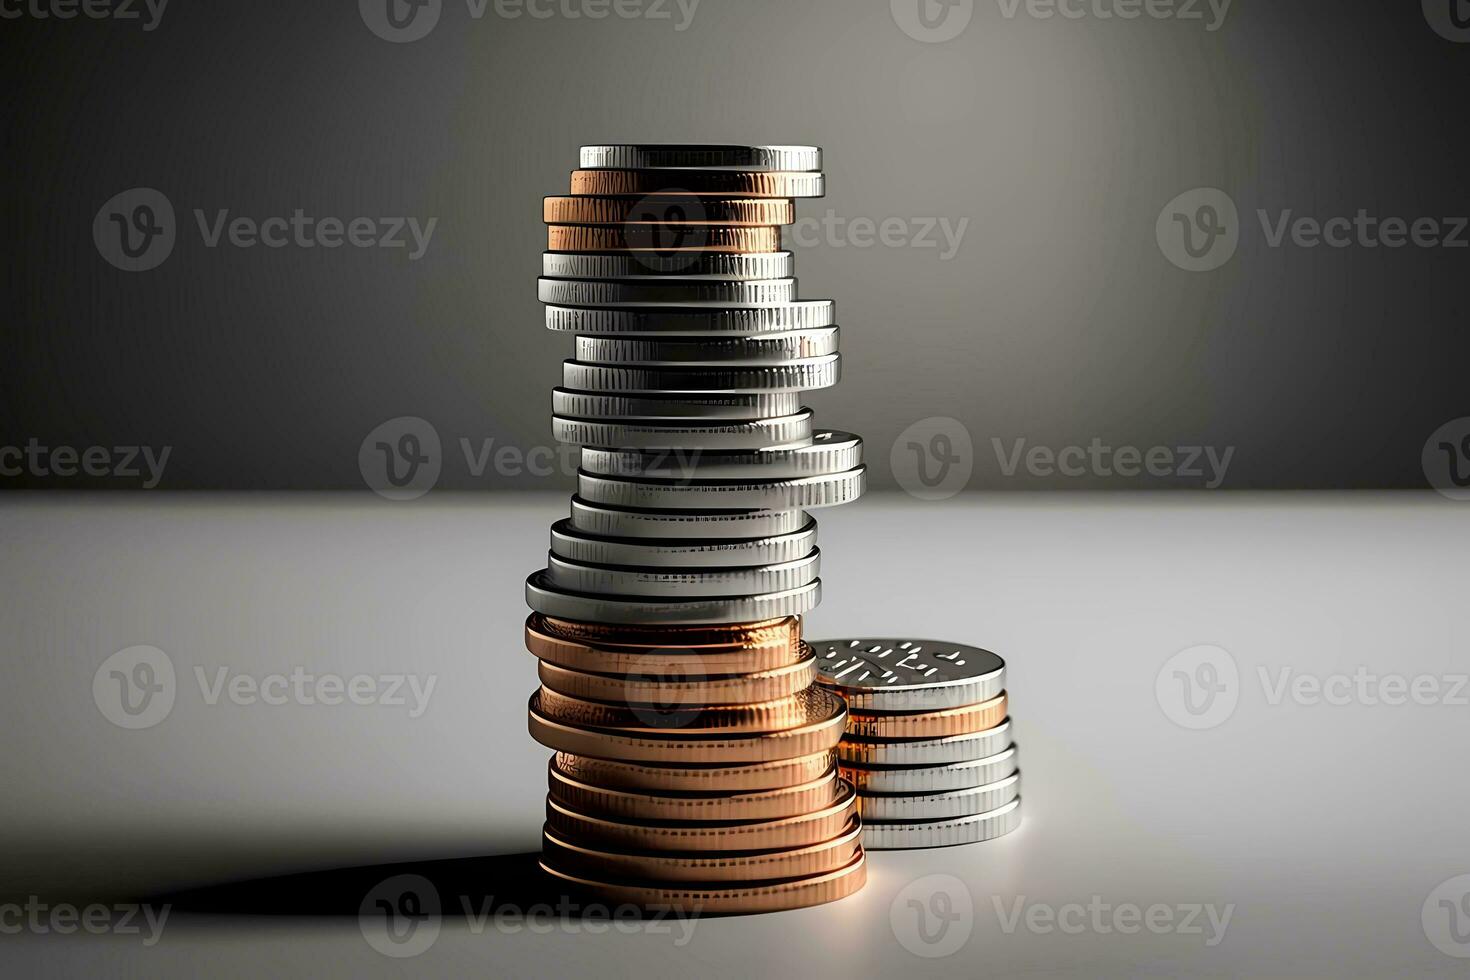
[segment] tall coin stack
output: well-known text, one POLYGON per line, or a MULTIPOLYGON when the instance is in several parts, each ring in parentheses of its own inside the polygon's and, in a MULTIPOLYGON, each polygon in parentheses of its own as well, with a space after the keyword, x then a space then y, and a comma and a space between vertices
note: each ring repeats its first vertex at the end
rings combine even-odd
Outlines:
POLYGON ((865 485, 861 439, 846 433, 815 430, 800 394, 838 381, 837 329, 831 300, 797 300, 791 252, 781 251, 781 227, 794 221, 795 198, 823 195, 819 148, 798 146, 606 145, 583 147, 569 195, 544 200, 549 239, 539 291, 549 329, 575 334, 575 352, 552 399, 555 437, 583 448, 570 517, 553 525, 548 567, 527 579, 527 647, 539 658, 541 687, 529 701, 530 732, 556 753, 551 760, 542 866, 565 885, 609 901, 720 912, 768 911, 833 901, 862 887, 865 869, 855 790, 838 775, 835 751, 848 719, 842 699, 816 685, 816 658, 800 636, 800 617, 820 600, 815 522, 805 510, 853 501, 865 485))
POLYGON ((1017 749, 1012 740, 1003 659, 989 651, 967 645, 926 640, 882 639, 814 640, 821 685, 847 699, 850 709, 847 731, 838 748, 842 775, 857 788, 865 847, 873 849, 923 848, 976 842, 1000 837, 1019 826, 1021 801, 1017 749))

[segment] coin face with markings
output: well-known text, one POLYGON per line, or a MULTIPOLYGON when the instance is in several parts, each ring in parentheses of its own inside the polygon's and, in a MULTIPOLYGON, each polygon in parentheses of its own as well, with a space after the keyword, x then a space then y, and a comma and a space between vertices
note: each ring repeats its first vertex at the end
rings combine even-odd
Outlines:
POLYGON ((940 641, 912 639, 856 639, 810 641, 818 656, 819 683, 841 694, 853 709, 871 711, 929 711, 971 705, 999 696, 1005 685, 1005 662, 992 652, 974 646, 940 641))

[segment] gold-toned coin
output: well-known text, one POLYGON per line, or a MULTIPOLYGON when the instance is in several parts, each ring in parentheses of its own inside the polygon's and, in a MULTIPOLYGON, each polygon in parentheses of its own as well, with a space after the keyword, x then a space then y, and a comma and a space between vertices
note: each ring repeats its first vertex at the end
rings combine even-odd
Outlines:
POLYGON ((768 701, 791 696, 813 684, 816 676, 816 658, 812 655, 786 667, 749 674, 689 677, 686 671, 637 671, 622 676, 571 670, 546 661, 539 662, 538 672, 542 685, 556 692, 586 699, 622 704, 666 707, 680 705, 729 705, 768 701))
POLYGON ((752 227, 786 225, 795 220, 794 202, 789 199, 721 198, 698 196, 654 196, 632 197, 588 196, 556 196, 544 198, 543 221, 551 225, 704 225, 728 227, 752 227))
POLYGON ((807 907, 839 900, 857 892, 866 882, 865 855, 861 854, 840 870, 810 877, 732 885, 628 884, 573 873, 560 869, 551 858, 543 857, 540 865, 560 882, 613 904, 632 904, 652 909, 675 909, 690 915, 753 914, 807 907))
POLYGON ((540 660, 570 670, 665 683, 688 682, 714 678, 781 670, 801 663, 808 655, 799 638, 799 622, 793 617, 768 627, 725 632, 703 629, 656 631, 602 627, 596 630, 567 630, 558 622, 533 613, 525 627, 526 648, 540 660))
POLYGON ((574 170, 571 175, 570 191, 574 195, 641 195, 678 196, 690 194, 704 194, 731 197, 784 198, 822 197, 825 191, 825 176, 819 172, 774 171, 670 170, 645 169, 641 170, 574 170))
POLYGON ((1007 717, 1007 695, 1003 692, 997 697, 972 705, 932 712, 876 713, 850 712, 847 734, 870 738, 900 739, 907 738, 934 738, 971 733, 993 728, 1007 717))
POLYGON ((809 702, 811 713, 808 723, 779 731, 720 734, 693 732, 656 733, 637 729, 608 729, 556 722, 541 711, 539 691, 532 695, 528 707, 528 727, 533 739, 554 750, 585 756, 626 761, 687 764, 710 763, 756 763, 807 756, 833 749, 844 731, 847 713, 841 699, 815 687, 830 700, 815 699, 809 702))
POLYGON ((750 623, 722 625, 670 626, 619 625, 596 623, 587 623, 533 614, 528 618, 528 626, 560 638, 577 640, 601 647, 621 647, 689 649, 699 650, 737 646, 755 646, 779 643, 794 649, 801 641, 801 622, 799 617, 793 616, 750 623))
POLYGON ((542 686, 540 693, 540 710, 548 719, 565 724, 607 729, 623 729, 652 734, 774 732, 805 724, 827 709, 831 695, 820 688, 810 687, 790 696, 760 703, 712 706, 690 705, 666 707, 609 704, 566 695, 542 686))
POLYGON ((640 851, 741 851, 782 849, 815 845, 840 835, 856 816, 856 794, 850 785, 839 780, 839 798, 827 807, 786 818, 745 821, 643 821, 593 814, 578 810, 550 797, 546 801, 547 824, 559 834, 579 842, 640 851))
POLYGON ((851 820, 840 836, 806 847, 775 850, 693 852, 615 851, 578 843, 547 826, 543 829, 543 853, 548 863, 567 872, 612 881, 643 881, 708 883, 728 881, 751 882, 778 880, 824 874, 846 867, 862 853, 862 827, 859 820, 851 820))
POLYGON ((745 765, 689 764, 647 765, 634 762, 597 758, 558 751, 553 758, 559 770, 589 785, 657 793, 678 792, 749 792, 795 786, 818 778, 836 763, 836 751, 828 750, 809 755, 745 765))
POLYGON ((577 811, 634 820, 705 821, 744 821, 785 818, 824 808, 836 801, 840 784, 835 768, 812 781, 792 787, 743 793, 692 793, 662 794, 601 788, 574 779, 558 770, 554 756, 547 772, 551 797, 577 811))
POLYGON ((706 251, 725 252, 775 252, 781 250, 781 230, 779 226, 753 227, 688 226, 691 230, 687 234, 661 233, 670 226, 642 226, 654 231, 638 231, 639 225, 579 225, 548 225, 548 251, 591 252, 612 251, 637 253, 672 254, 706 251))

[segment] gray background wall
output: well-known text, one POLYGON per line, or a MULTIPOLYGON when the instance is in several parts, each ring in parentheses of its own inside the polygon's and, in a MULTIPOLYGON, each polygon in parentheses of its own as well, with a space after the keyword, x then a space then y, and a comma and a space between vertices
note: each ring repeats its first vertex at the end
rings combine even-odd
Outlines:
MULTIPOLYGON (((478 20, 464 0, 444 0, 434 30, 409 44, 376 37, 355 3, 170 3, 150 31, 143 21, 23 18, 4 21, 6 207, 0 446, 171 446, 161 487, 361 488, 358 446, 385 419, 422 417, 442 438, 442 488, 569 486, 506 464, 475 474, 459 440, 529 449, 549 442, 549 394, 571 342, 542 330, 534 283, 545 242, 540 197, 563 192, 580 143, 611 140, 809 142, 825 147, 830 196, 801 205, 804 219, 901 219, 907 236, 929 218, 967 224, 957 247, 854 246, 852 234, 818 231, 796 249, 803 294, 838 299, 845 381, 809 399, 822 422, 868 438, 875 486, 893 487, 889 448, 912 422, 956 418, 975 445, 969 488, 1201 486, 1192 476, 1005 475, 992 446, 1130 445, 1234 449, 1223 487, 1424 487, 1424 443, 1439 426, 1466 414, 1465 249, 1270 246, 1256 214, 1438 218, 1467 214, 1463 99, 1470 49, 1431 29, 1448 14, 1438 3, 1235 2, 1221 22, 1201 3, 1202 20, 1038 17, 997 0, 955 5, 948 16, 972 18, 955 39, 928 44, 899 27, 911 13, 878 0, 701 0, 690 18, 671 0, 667 18, 501 17, 493 1, 478 20), (206 247, 193 211, 263 219, 301 209, 313 217, 400 216, 439 220, 421 259, 396 248, 206 247), (176 210, 176 245, 157 269, 126 273, 105 262, 93 240, 93 220, 110 197, 135 186, 158 189, 176 210), (1186 272, 1167 258, 1155 227, 1170 199, 1200 186, 1223 189, 1240 210, 1238 252, 1213 272, 1186 272)), ((55 474, 24 465, 3 487, 137 486, 141 477, 55 474)))

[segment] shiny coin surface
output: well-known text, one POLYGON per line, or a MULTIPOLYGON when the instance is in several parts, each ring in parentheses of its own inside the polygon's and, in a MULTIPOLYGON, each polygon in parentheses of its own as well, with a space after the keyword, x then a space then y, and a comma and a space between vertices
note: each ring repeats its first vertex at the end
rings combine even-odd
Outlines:
POLYGON ((816 547, 817 529, 815 519, 794 533, 751 539, 670 539, 606 538, 587 534, 575 528, 570 520, 561 520, 551 528, 551 552, 566 559, 588 563, 650 567, 701 567, 755 566, 793 561, 808 554, 816 547))
POLYGON ((1021 800, 1018 798, 993 811, 945 820, 921 821, 863 821, 863 847, 874 850, 903 849, 943 847, 991 840, 1011 832, 1021 825, 1021 800))
POLYGON ((813 146, 782 145, 688 144, 599 144, 581 146, 578 165, 583 169, 616 169, 623 170, 680 168, 767 171, 821 171, 821 148, 813 146))
POLYGON ((865 466, 843 472, 795 479, 702 481, 642 480, 607 477, 578 471, 578 497, 590 503, 610 506, 656 510, 690 510, 749 508, 777 511, 788 511, 842 505, 858 498, 865 488, 865 466))
POLYGON ((563 387, 589 391, 690 393, 787 392, 809 391, 834 386, 840 378, 840 355, 833 355, 797 360, 775 365, 740 367, 733 366, 715 367, 649 367, 588 364, 569 359, 563 362, 563 387))
POLYGON ((843 776, 861 792, 923 794, 967 789, 997 782, 1018 771, 1018 752, 1014 744, 997 754, 972 761, 933 766, 868 766, 844 762, 841 771, 843 776))
POLYGON ((673 851, 742 851, 812 846, 831 839, 843 833, 856 814, 856 795, 851 787, 838 780, 838 799, 824 808, 785 818, 743 821, 643 821, 599 815, 575 809, 553 798, 546 800, 547 824, 560 834, 589 843, 642 850, 673 851))
POLYGON ((569 872, 600 876, 610 881, 711 882, 723 881, 758 882, 825 874, 849 865, 861 852, 861 823, 853 819, 839 836, 814 845, 776 850, 683 852, 620 851, 579 843, 546 826, 543 833, 543 848, 548 862, 569 872))
POLYGON ((892 739, 911 738, 933 738, 981 731, 995 727, 1007 716, 1008 698, 1004 692, 990 700, 976 704, 930 712, 896 713, 873 713, 854 710, 849 719, 849 734, 870 738, 892 739))
POLYGON ((984 759, 1002 752, 1012 741, 1012 725, 1007 717, 993 728, 957 735, 933 738, 879 739, 845 738, 840 747, 840 755, 844 765, 852 764, 896 766, 938 766, 984 759))
POLYGON ((612 675, 571 670, 546 661, 538 664, 538 675, 544 687, 579 698, 632 705, 651 706, 663 709, 675 706, 739 705, 791 697, 810 686, 815 673, 815 660, 809 657, 788 666, 767 671, 735 675, 687 676, 677 671, 661 670, 612 675))
POLYGON ((727 448, 754 449, 810 443, 813 435, 812 413, 808 408, 794 414, 773 418, 738 421, 712 419, 707 421, 651 422, 636 420, 602 421, 553 416, 553 433, 557 441, 587 446, 668 450, 681 449, 692 451, 727 448))
POLYGON ((825 808, 837 802, 842 785, 834 769, 805 784, 783 788, 742 793, 670 793, 660 794, 604 788, 582 782, 561 771, 552 758, 548 776, 551 797, 571 809, 585 813, 604 815, 619 819, 687 821, 744 821, 787 818, 825 808))
POLYGON ((657 510, 615 506, 573 497, 571 504, 571 522, 579 530, 607 537, 699 539, 758 538, 794 533, 804 528, 814 519, 797 508, 775 510, 754 508, 657 510))
POLYGON ((633 420, 647 422, 692 422, 696 424, 711 424, 718 421, 749 421, 791 416, 802 412, 799 393, 761 393, 668 395, 656 393, 637 395, 580 391, 558 387, 553 390, 553 409, 556 416, 589 420, 633 420))
POLYGON ((796 560, 769 565, 696 568, 692 567, 643 567, 581 563, 548 553, 547 581, 555 587, 575 592, 668 598, 704 596, 714 597, 772 593, 799 588, 814 582, 820 571, 820 550, 815 549, 796 560))
POLYGON ((714 308, 595 309, 548 305, 544 314, 547 329, 585 334, 646 334, 695 336, 730 334, 748 336, 766 333, 806 330, 831 326, 836 323, 835 303, 830 300, 801 300, 770 306, 720 309, 714 308))
POLYGON ((866 820, 931 820, 950 819, 992 811, 1019 797, 1020 773, 1016 772, 995 782, 958 790, 924 794, 859 794, 860 815, 866 820))
POLYGON ((781 226, 735 227, 700 225, 675 226, 664 224, 611 224, 607 225, 551 224, 547 226, 547 249, 551 251, 582 252, 610 251, 621 252, 650 252, 665 255, 683 252, 694 254, 712 252, 752 253, 781 251, 781 226))
POLYGON ((669 277, 722 280, 763 280, 791 278, 794 274, 794 261, 791 251, 754 253, 715 253, 683 252, 667 255, 647 252, 627 253, 605 252, 577 253, 543 252, 543 276, 564 279, 613 279, 643 281, 669 277))
POLYGON ((782 670, 808 660, 810 650, 799 640, 799 624, 794 617, 759 626, 742 625, 734 628, 662 629, 655 630, 568 622, 531 614, 525 625, 526 648, 541 661, 574 671, 626 676, 630 679, 662 684, 689 683, 736 674, 755 675, 782 670))
POLYGON ((762 334, 750 337, 655 338, 612 336, 579 336, 576 341, 575 360, 582 362, 607 364, 682 365, 705 364, 715 366, 737 361, 747 365, 775 364, 830 355, 838 352, 840 328, 833 326, 800 331, 762 334))
POLYGON ((542 278, 538 279, 538 298, 543 303, 577 307, 604 307, 654 305, 687 306, 705 303, 720 306, 742 306, 790 302, 796 298, 797 284, 795 279, 745 280, 672 279, 641 281, 542 278))
POLYGON ((825 195, 825 177, 822 173, 808 172, 704 170, 665 168, 637 170, 578 170, 571 173, 570 189, 573 195, 669 195, 681 193, 718 196, 770 198, 817 198, 825 195))
POLYGON ((766 702, 715 706, 692 705, 656 706, 611 704, 563 694, 543 686, 539 692, 540 711, 550 720, 562 724, 609 729, 624 729, 650 734, 733 734, 775 732, 806 725, 831 713, 830 695, 818 688, 810 688, 789 696, 766 702))
POLYGON ((604 759, 559 752, 555 756, 559 768, 580 780, 594 785, 661 792, 741 792, 798 785, 820 777, 835 763, 835 753, 829 750, 795 758, 740 765, 696 764, 676 764, 652 765, 629 761, 604 759))
POLYGON ((665 226, 679 224, 714 225, 725 227, 774 226, 790 224, 795 220, 794 202, 788 199, 724 198, 709 196, 670 195, 664 196, 645 195, 624 197, 604 196, 554 196, 545 198, 543 204, 543 221, 550 225, 629 225, 648 224, 665 226))
POLYGON ((550 583, 544 570, 531 574, 525 587, 527 605, 534 610, 548 616, 594 622, 623 624, 672 625, 731 624, 804 614, 820 603, 820 579, 799 588, 768 594, 677 599, 580 593, 562 589, 550 583))
POLYGON ((811 702, 813 718, 806 724, 771 732, 714 733, 706 732, 676 733, 653 733, 631 729, 606 729, 560 722, 549 718, 540 708, 541 690, 530 699, 528 728, 533 738, 551 749, 576 755, 636 762, 693 764, 700 763, 756 763, 807 756, 833 749, 840 737, 847 710, 834 695, 824 715, 818 702, 811 702))
POLYGON ((551 858, 543 857, 541 866, 560 883, 597 897, 610 904, 632 904, 656 910, 687 910, 690 915, 730 915, 774 912, 814 906, 841 900, 859 891, 866 882, 865 855, 861 854, 846 867, 826 874, 782 880, 727 884, 664 883, 630 884, 616 879, 606 880, 561 870, 551 858))
POLYGON ((863 462, 863 443, 860 437, 844 432, 817 430, 808 444, 754 450, 712 449, 679 453, 622 449, 583 448, 581 455, 581 469, 588 473, 605 476, 687 481, 789 479, 848 472, 863 462))
POLYGON ((1005 688, 1005 663, 998 655, 976 647, 940 641, 907 639, 840 639, 814 641, 821 663, 821 682, 841 694, 853 709, 867 711, 932 711, 974 704, 994 698, 1005 688))

